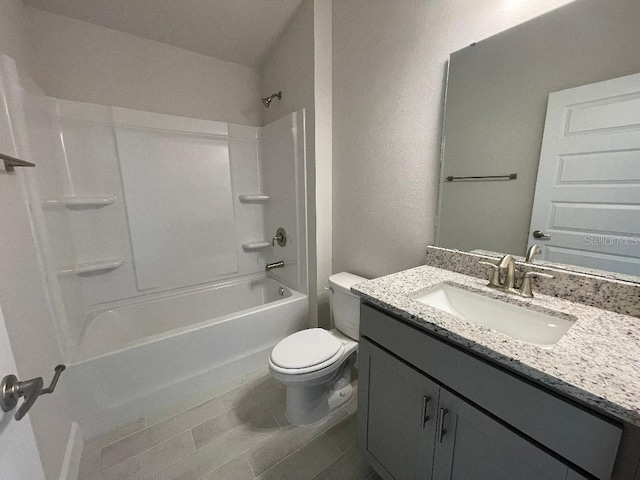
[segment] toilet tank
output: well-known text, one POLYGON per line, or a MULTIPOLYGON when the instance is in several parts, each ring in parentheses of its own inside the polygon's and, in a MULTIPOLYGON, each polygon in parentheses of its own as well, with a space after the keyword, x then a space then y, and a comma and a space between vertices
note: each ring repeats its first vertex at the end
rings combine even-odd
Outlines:
POLYGON ((367 279, 347 272, 343 272, 329 276, 329 285, 332 291, 330 298, 331 306, 335 328, 354 340, 358 340, 359 336, 360 310, 360 298, 350 291, 351 286, 360 283, 367 281, 367 279))

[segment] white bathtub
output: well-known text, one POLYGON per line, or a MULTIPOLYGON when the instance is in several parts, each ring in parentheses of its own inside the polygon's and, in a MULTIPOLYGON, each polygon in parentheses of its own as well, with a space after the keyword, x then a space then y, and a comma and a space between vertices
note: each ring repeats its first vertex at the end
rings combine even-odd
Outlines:
POLYGON ((258 274, 182 294, 167 295, 142 302, 133 303, 97 313, 86 329, 66 375, 66 381, 73 409, 85 437, 90 437, 108 430, 120 424, 136 419, 198 391, 219 384, 265 365, 270 351, 276 343, 290 334, 308 326, 308 296, 258 274))

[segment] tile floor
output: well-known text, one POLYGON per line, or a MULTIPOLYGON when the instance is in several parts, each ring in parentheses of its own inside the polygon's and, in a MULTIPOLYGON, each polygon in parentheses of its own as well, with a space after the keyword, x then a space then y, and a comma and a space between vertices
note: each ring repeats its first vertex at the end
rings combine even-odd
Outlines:
POLYGON ((80 470, 80 480, 277 480, 281 479, 302 480, 366 480, 379 478, 361 457, 356 447, 356 406, 355 395, 351 401, 316 424, 301 427, 290 425, 284 416, 285 389, 269 376, 267 368, 263 368, 213 389, 198 393, 176 404, 85 442, 80 470))

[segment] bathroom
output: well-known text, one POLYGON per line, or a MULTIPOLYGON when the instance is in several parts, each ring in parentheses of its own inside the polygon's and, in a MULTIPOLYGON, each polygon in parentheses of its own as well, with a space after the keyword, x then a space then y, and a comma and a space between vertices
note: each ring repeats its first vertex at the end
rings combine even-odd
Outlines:
MULTIPOLYGON (((512 28, 546 14, 552 25, 564 11, 592 24, 566 29, 602 69, 579 81, 553 84, 547 92, 638 74, 637 2, 624 0, 600 17, 583 13, 597 8, 595 0, 466 0, 446 1, 280 0, 272 2, 186 2, 171 6, 140 2, 1 0, 0 39, 3 100, 1 153, 34 162, 37 167, 0 173, 3 216, 0 293, 3 376, 13 372, 20 380, 42 377, 48 386, 57 364, 67 365, 54 392, 38 398, 21 422, 5 412, 0 424, 1 467, 16 479, 141 478, 424 478, 384 462, 363 445, 362 412, 375 416, 361 403, 364 354, 375 357, 379 345, 443 385, 448 382, 376 339, 372 323, 365 324, 374 347, 356 346, 353 335, 342 336, 348 400, 310 424, 290 409, 289 390, 268 365, 273 347, 296 332, 315 327, 336 331, 337 323, 329 304, 359 282, 331 275, 346 272, 374 282, 351 292, 396 317, 425 315, 385 296, 381 277, 426 265, 468 274, 471 261, 497 262, 486 250, 524 256, 531 239, 527 238, 538 158, 513 170, 508 157, 527 155, 514 146, 488 170, 455 168, 446 155, 457 152, 447 123, 456 118, 454 89, 472 84, 448 68, 473 60, 471 44, 490 45, 512 28), (518 181, 445 183, 444 176, 514 174, 518 181), (473 189, 473 203, 459 189, 493 187, 497 207, 474 213, 466 204, 492 205, 473 189), (614 30, 618 48, 596 47, 581 35, 590 30, 604 36, 614 30), (214 167, 197 164, 199 148, 208 149, 216 159, 214 167), (479 252, 459 258, 432 245, 479 252), (526 211, 523 216, 503 208, 511 204, 526 211), (357 371, 348 363, 359 348, 357 371), (441 164, 443 127, 448 139, 441 164), (455 228, 485 228, 473 234, 455 228)), ((637 317, 639 264, 630 262, 621 271, 586 282, 577 268, 533 280, 534 301, 559 295, 552 288, 561 279, 579 281, 591 306, 627 320, 637 317)), ((614 467, 593 466, 484 407, 574 471, 561 478, 633 478, 634 456, 621 453, 614 467)), ((607 399, 607 392, 594 389, 586 400, 547 383, 552 392, 625 427, 634 423, 632 414, 621 417, 589 398, 607 399)), ((539 151, 547 95, 531 142, 539 151)), ((632 451, 639 439, 624 433, 619 450, 632 451)), ((495 69, 498 79, 515 78, 520 70, 495 69)), ((484 266, 471 273, 487 284, 489 273, 484 266)), ((523 120, 512 136, 523 136, 529 125, 523 120)), ((389 453, 404 448, 401 439, 388 445, 389 453)), ((619 257, 633 259, 633 245, 619 257)), ((444 430, 444 415, 431 416, 444 430)), ((497 56, 510 57, 503 43, 497 56)), ((579 317, 580 305, 566 313, 579 317)), ((622 408, 634 410, 632 397, 622 408)))

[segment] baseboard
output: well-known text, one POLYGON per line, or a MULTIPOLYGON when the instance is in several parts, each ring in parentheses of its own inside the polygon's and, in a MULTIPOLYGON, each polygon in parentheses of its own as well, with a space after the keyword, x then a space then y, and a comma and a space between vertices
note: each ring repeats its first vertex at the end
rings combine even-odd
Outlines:
POLYGON ((80 463, 83 449, 84 441, 82 432, 77 422, 73 422, 71 427, 63 464, 60 476, 60 480, 78 480, 80 463))

